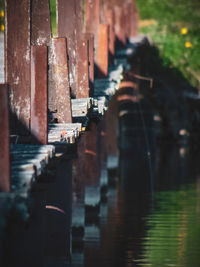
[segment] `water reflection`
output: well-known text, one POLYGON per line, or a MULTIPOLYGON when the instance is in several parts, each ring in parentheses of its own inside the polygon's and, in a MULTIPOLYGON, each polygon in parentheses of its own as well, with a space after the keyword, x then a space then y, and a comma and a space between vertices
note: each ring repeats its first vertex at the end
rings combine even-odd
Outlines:
MULTIPOLYGON (((114 267, 151 266, 155 267, 170 266, 200 266, 200 258, 199 254, 200 244, 200 170, 197 152, 195 155, 186 144, 181 145, 164 141, 155 142, 157 130, 155 125, 153 108, 142 98, 139 104, 133 101, 127 105, 121 105, 119 111, 119 166, 115 171, 108 170, 103 144, 105 137, 100 127, 94 122, 91 126, 90 131, 83 135, 77 146, 77 153, 68 172, 72 169, 72 238, 68 237, 73 248, 65 247, 70 255, 70 260, 52 262, 48 266, 80 266, 91 267, 95 266, 114 267), (103 156, 98 152, 102 152, 103 156)), ((65 236, 70 235, 70 228, 65 232, 65 236)), ((69 218, 64 221, 64 226, 68 222, 69 218)))
MULTIPOLYGON (((200 232, 199 216, 200 210, 200 186, 198 157, 192 153, 187 145, 183 145, 167 142, 155 143, 155 135, 156 131, 153 120, 154 116, 152 110, 147 108, 143 115, 144 122, 148 120, 148 125, 141 124, 141 114, 138 106, 133 103, 128 107, 132 112, 125 112, 120 119, 120 147, 119 168, 117 174, 115 186, 108 187, 106 202, 100 204, 100 217, 98 227, 99 231, 97 235, 95 244, 86 239, 84 245, 86 249, 84 256, 84 266, 113 266, 117 267, 126 266, 200 266, 200 258, 199 254, 200 244, 199 236, 200 232), (140 122, 133 124, 127 124, 131 120, 137 122, 137 116, 140 116, 140 122)), ((108 179, 113 179, 113 177, 108 177, 108 179)))

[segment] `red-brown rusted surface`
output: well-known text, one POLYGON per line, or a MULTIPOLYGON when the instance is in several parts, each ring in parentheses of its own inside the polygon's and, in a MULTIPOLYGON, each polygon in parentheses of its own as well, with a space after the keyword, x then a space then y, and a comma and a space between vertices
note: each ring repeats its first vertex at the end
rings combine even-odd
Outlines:
POLYGON ((12 132, 20 134, 25 134, 29 128, 30 116, 30 0, 5 0, 5 29, 6 27, 5 36, 5 59, 6 83, 8 83, 10 87, 10 102, 11 108, 13 115, 11 120, 11 124, 12 132))
POLYGON ((88 52, 89 44, 88 40, 84 34, 80 40, 77 40, 77 98, 85 98, 89 97, 89 54, 88 52))
POLYGON ((10 191, 10 164, 9 137, 9 132, 8 103, 8 86, 5 84, 0 84, 0 129, 1 127, 0 136, 0 192, 6 192, 10 191))
POLYGON ((115 50, 115 38, 114 21, 114 11, 112 9, 108 9, 107 11, 106 9, 106 23, 109 24, 109 52, 112 58, 114 56, 115 50))
POLYGON ((97 57, 97 62, 96 62, 98 70, 98 76, 99 78, 106 77, 108 73, 108 36, 108 28, 109 28, 108 24, 100 24, 99 27, 99 47, 97 57))
POLYGON ((98 32, 100 21, 100 0, 85 0, 85 32, 92 33, 94 34, 94 44, 95 50, 94 54, 95 62, 98 56, 99 43, 98 42, 98 32))
POLYGON ((52 42, 53 50, 53 59, 54 73, 56 96, 55 98, 57 111, 56 116, 58 120, 58 122, 63 123, 67 123, 72 121, 71 106, 70 90, 69 85, 68 67, 67 54, 67 50, 66 39, 64 38, 53 38, 52 42))
POLYGON ((76 96, 76 43, 76 5, 75 7, 76 1, 72 0, 57 0, 57 23, 58 37, 66 37, 67 39, 68 50, 69 58, 69 73, 71 92, 73 96, 76 96))
POLYGON ((124 27, 124 23, 125 21, 124 16, 123 7, 121 7, 115 6, 114 10, 115 14, 115 30, 117 45, 120 46, 124 46, 126 43, 126 33, 124 27))
POLYGON ((75 4, 76 20, 76 39, 79 39, 81 36, 84 30, 83 17, 84 19, 83 12, 83 0, 75 0, 75 4))
POLYGON ((135 0, 132 5, 131 16, 130 32, 130 37, 133 37, 137 35, 138 33, 138 26, 139 16, 135 0))
POLYGON ((51 30, 50 11, 49 0, 42 0, 44 1, 38 0, 33 0, 31 4, 31 11, 32 9, 31 16, 31 44, 34 45, 41 45, 45 44, 45 45, 49 44, 51 35, 51 30))
POLYGON ((92 33, 95 34, 97 30, 100 20, 100 0, 85 0, 85 18, 86 32, 92 33))
POLYGON ((38 141, 39 143, 43 144, 47 144, 48 140, 48 127, 47 112, 48 114, 47 105, 48 107, 47 98, 47 94, 48 90, 47 85, 47 46, 32 46, 31 49, 31 132, 38 141))
POLYGON ((94 35, 89 33, 86 33, 85 35, 88 41, 89 49, 88 47, 89 57, 89 84, 90 92, 90 96, 93 96, 94 84, 94 35))

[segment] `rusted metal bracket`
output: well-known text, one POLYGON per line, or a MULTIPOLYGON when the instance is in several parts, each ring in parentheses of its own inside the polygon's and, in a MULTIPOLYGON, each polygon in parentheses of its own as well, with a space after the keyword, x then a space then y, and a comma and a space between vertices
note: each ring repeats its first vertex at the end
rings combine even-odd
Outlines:
POLYGON ((151 78, 143 76, 129 72, 128 75, 129 75, 137 79, 141 80, 145 80, 150 81, 150 88, 153 88, 153 78, 151 78))

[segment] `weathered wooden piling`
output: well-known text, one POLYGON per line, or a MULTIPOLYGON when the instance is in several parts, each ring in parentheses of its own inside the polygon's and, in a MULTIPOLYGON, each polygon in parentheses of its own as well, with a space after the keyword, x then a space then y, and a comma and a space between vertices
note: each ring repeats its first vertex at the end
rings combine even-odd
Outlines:
POLYGON ((76 48, 75 50, 76 44, 76 1, 72 0, 58 0, 57 3, 57 31, 58 37, 63 37, 67 38, 67 42, 69 61, 69 81, 71 89, 71 93, 74 98, 76 95, 77 88, 76 87, 76 48))
POLYGON ((88 43, 88 50, 89 56, 88 54, 89 60, 89 82, 90 96, 93 96, 94 84, 94 35, 90 33, 86 33, 84 34, 87 39, 88 43))
POLYGON ((31 128, 31 134, 36 138, 39 143, 43 144, 47 144, 48 140, 48 101, 48 93, 47 80, 48 68, 47 64, 48 60, 47 51, 47 46, 42 45, 38 46, 32 46, 31 49, 31 128))
POLYGON ((123 7, 116 6, 114 7, 115 17, 115 27, 116 41, 116 45, 119 47, 124 47, 126 44, 126 33, 124 27, 125 26, 124 24, 125 20, 124 17, 123 7))
POLYGON ((23 135, 28 133, 30 121, 30 0, 23 0, 19 1, 15 0, 5 0, 5 29, 6 27, 5 36, 5 70, 6 76, 5 80, 9 85, 9 93, 11 112, 12 113, 11 120, 11 131, 16 134, 21 134, 23 135))
POLYGON ((97 67, 97 74, 99 78, 103 78, 107 77, 108 73, 108 60, 109 56, 108 51, 109 53, 108 47, 109 49, 108 38, 108 32, 109 28, 108 24, 100 24, 99 27, 99 35, 98 39, 99 43, 99 48, 97 54, 97 59, 96 63, 97 67))
POLYGON ((95 63, 97 59, 98 50, 99 46, 98 39, 98 32, 99 28, 98 27, 100 23, 100 0, 96 0, 92 1, 90 0, 86 0, 85 3, 85 32, 94 34, 94 46, 95 50, 94 55, 95 63))
POLYGON ((48 45, 50 44, 51 34, 51 30, 50 11, 49 0, 42 0, 44 1, 37 0, 33 0, 35 1, 31 1, 31 44, 34 45, 48 45))
POLYGON ((111 60, 111 63, 115 52, 115 37, 114 22, 115 22, 114 19, 115 19, 114 16, 114 11, 112 9, 108 9, 107 11, 106 9, 106 15, 105 13, 106 19, 106 21, 109 26, 109 50, 110 56, 109 60, 111 60))
POLYGON ((83 35, 81 39, 78 40, 77 45, 77 95, 76 93, 77 98, 85 98, 89 97, 89 90, 90 92, 89 85, 89 45, 87 37, 83 35))
POLYGON ((8 96, 8 85, 4 84, 0 84, 0 129, 1 127, 0 136, 0 186, 0 192, 6 192, 10 191, 10 159, 9 138, 9 123, 8 96))
POLYGON ((64 38, 52 38, 53 56, 54 75, 55 85, 55 93, 56 111, 56 115, 55 115, 58 121, 58 122, 63 123, 72 122, 71 105, 70 91, 69 82, 68 57, 67 56, 67 46, 66 39, 64 38))

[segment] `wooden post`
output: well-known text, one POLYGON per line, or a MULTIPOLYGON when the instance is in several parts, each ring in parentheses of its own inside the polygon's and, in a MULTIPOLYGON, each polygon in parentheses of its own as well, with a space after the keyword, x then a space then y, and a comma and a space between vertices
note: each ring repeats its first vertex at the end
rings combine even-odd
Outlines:
POLYGON ((112 59, 113 55, 114 57, 115 51, 115 38, 114 21, 114 11, 110 9, 109 9, 107 10, 106 11, 106 20, 108 25, 109 23, 109 48, 110 58, 112 59))
POLYGON ((89 84, 90 92, 90 96, 93 96, 94 84, 94 35, 89 33, 85 33, 85 35, 88 41, 89 46, 88 50, 89 54, 89 84))
POLYGON ((69 84, 69 78, 67 54, 67 48, 66 39, 64 38, 53 38, 52 42, 53 50, 53 59, 55 86, 55 95, 56 107, 57 111, 56 116, 58 120, 58 122, 63 123, 67 123, 72 122, 71 103, 70 91, 69 84))
POLYGON ((108 24, 100 24, 99 27, 99 47, 97 57, 97 62, 96 62, 98 70, 98 76, 99 78, 103 78, 107 76, 108 72, 108 31, 109 27, 108 24))
POLYGON ((94 46, 95 50, 94 55, 95 63, 96 63, 98 56, 99 44, 98 39, 99 35, 98 33, 100 21, 100 0, 92 0, 94 1, 89 0, 85 0, 85 32, 94 34, 94 46))
POLYGON ((51 30, 50 11, 49 0, 42 0, 44 1, 39 0, 35 0, 30 4, 32 4, 31 13, 31 44, 34 45, 48 45, 50 42, 51 34, 51 30))
POLYGON ((0 129, 1 127, 0 136, 0 186, 0 192, 6 192, 10 191, 10 159, 9 138, 9 124, 8 97, 8 86, 5 84, 0 84, 0 129))
POLYGON ((10 100, 11 110, 13 114, 11 121, 11 129, 13 133, 18 134, 27 134, 29 128, 30 118, 30 0, 5 0, 5 67, 6 77, 5 81, 9 84, 10 94, 10 100))
POLYGON ((48 111, 47 94, 48 90, 47 85, 47 70, 48 72, 47 63, 47 46, 32 46, 31 49, 31 132, 38 141, 39 143, 43 144, 47 144, 48 140, 48 116, 47 118, 48 111))
POLYGON ((75 50, 76 44, 76 1, 72 0, 57 0, 57 25, 58 37, 63 37, 67 38, 68 51, 69 59, 69 81, 71 89, 71 93, 75 98, 77 89, 76 86, 76 48, 75 50))
POLYGON ((88 39, 83 35, 81 39, 77 42, 77 85, 77 98, 85 98, 89 97, 89 52, 88 50, 89 46, 88 39))

